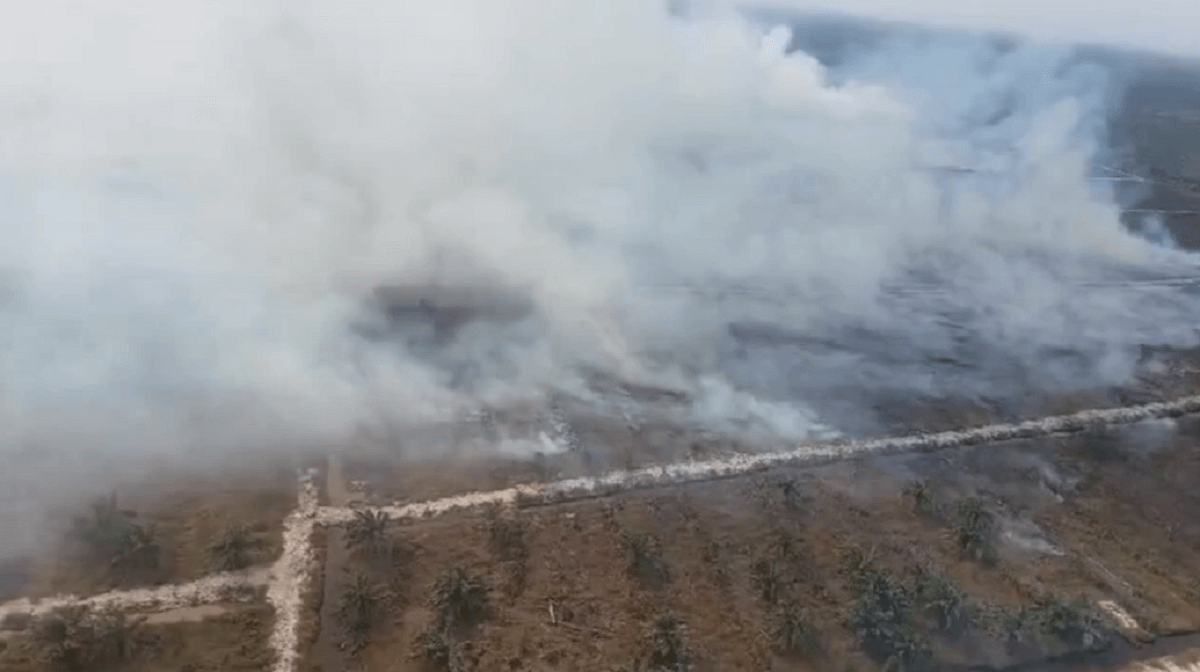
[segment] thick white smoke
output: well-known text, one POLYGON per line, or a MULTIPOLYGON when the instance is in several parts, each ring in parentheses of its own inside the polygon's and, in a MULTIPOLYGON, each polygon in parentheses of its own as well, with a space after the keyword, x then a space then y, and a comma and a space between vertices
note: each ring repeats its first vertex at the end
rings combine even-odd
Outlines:
POLYGON ((731 0, 736 4, 808 12, 833 12, 865 18, 908 22, 961 30, 1009 32, 1046 41, 1108 45, 1157 53, 1194 57, 1200 55, 1200 46, 1195 39, 1192 27, 1200 21, 1200 6, 1187 0, 1097 0, 1048 3, 1024 0, 961 2, 953 0, 792 0, 731 0))
POLYGON ((695 396, 694 416, 713 424, 756 417, 773 431, 800 438, 821 426, 808 407, 835 390, 852 403, 868 390, 982 393, 998 371, 1034 367, 1046 349, 1084 350, 1087 364, 1056 375, 1108 382, 1129 374, 1130 348, 1145 340, 1184 343, 1195 337, 1174 299, 1151 308, 1130 297, 1078 293, 1076 284, 1113 268, 1161 263, 1169 254, 1122 230, 1115 205, 1087 179, 1107 115, 1105 74, 1053 48, 1000 48, 981 39, 897 40, 864 50, 830 71, 805 52, 789 52, 790 34, 720 10, 681 19, 646 1, 460 0, 385 3, 350 0, 265 3, 48 0, 11 7, 0 29, 0 203, 4 217, 0 453, 10 465, 37 457, 64 471, 109 458, 346 441, 362 423, 450 416, 459 409, 556 388, 582 393, 581 366, 683 387, 695 396), (535 308, 524 320, 471 323, 440 348, 391 335, 365 301, 376 286, 431 284, 499 289, 529 298, 535 308), (972 372, 946 384, 927 371, 927 353, 954 350, 958 337, 931 326, 936 318, 970 331, 980 354, 972 372), (770 327, 837 342, 838 348, 753 344, 729 334, 770 327), (938 282, 942 293, 895 301, 886 288, 938 282), (982 171, 963 177, 937 170, 956 165, 982 171), (710 297, 733 287, 750 288, 732 300, 710 297))

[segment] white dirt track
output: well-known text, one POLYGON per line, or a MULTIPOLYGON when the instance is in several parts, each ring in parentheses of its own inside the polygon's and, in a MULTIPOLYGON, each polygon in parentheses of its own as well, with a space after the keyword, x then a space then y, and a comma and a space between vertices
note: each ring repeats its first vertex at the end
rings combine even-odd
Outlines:
MULTIPOLYGON (((1122 425, 1200 412, 1200 396, 1189 396, 1173 401, 1110 409, 1090 410, 1068 415, 956 431, 820 445, 806 445, 783 451, 738 455, 714 460, 685 462, 541 484, 524 485, 496 491, 478 492, 411 504, 377 508, 393 518, 426 518, 456 510, 495 505, 547 505, 598 496, 608 496, 644 487, 665 486, 729 477, 789 464, 812 464, 880 454, 932 451, 977 444, 1042 437, 1100 427, 1122 425)), ((284 540, 282 556, 268 569, 213 575, 192 583, 107 593, 87 598, 63 596, 38 601, 23 599, 0 605, 0 620, 11 614, 43 614, 57 608, 74 605, 167 610, 233 599, 246 589, 267 586, 267 599, 276 613, 269 644, 276 656, 272 672, 295 672, 299 656, 299 628, 305 590, 315 575, 316 559, 312 539, 315 526, 340 525, 354 519, 354 507, 320 507, 310 474, 300 481, 297 506, 284 521, 284 540)), ((1138 662, 1142 669, 1195 669, 1173 660, 1138 662)), ((1112 613, 1125 613, 1114 603, 1112 613)), ((1130 627, 1130 623, 1114 622, 1119 627, 1130 627)))

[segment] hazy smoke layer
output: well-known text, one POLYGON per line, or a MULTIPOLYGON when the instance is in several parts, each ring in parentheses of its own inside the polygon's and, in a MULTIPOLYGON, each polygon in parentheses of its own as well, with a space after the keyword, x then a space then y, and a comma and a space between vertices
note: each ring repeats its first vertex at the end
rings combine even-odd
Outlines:
POLYGON ((1137 2, 1122 0, 1100 0, 1042 3, 1031 0, 979 0, 967 3, 954 0, 793 0, 733 0, 738 4, 759 7, 771 7, 797 11, 822 11, 972 30, 1007 31, 1051 41, 1111 45, 1154 52, 1195 56, 1200 55, 1200 49, 1191 27, 1200 21, 1200 5, 1182 0, 1144 0, 1137 2))
POLYGON ((1184 299, 1080 290, 1079 282, 1128 277, 1129 270, 1192 262, 1125 233, 1108 195, 1088 180, 1092 158, 1102 150, 1109 92, 1104 71, 1059 51, 963 38, 892 40, 853 52, 830 71, 803 51, 789 53, 789 30, 756 26, 729 12, 672 16, 662 4, 642 1, 458 0, 383 3, 352 0, 265 3, 48 0, 16 7, 0 28, 3 254, 0 448, 6 461, 49 459, 60 469, 104 457, 339 442, 365 423, 433 418, 551 388, 586 393, 579 370, 596 369, 691 392, 696 418, 715 423, 756 418, 767 430, 803 438, 818 420, 807 408, 833 394, 853 406, 875 391, 979 394, 1026 385, 1110 382, 1128 375, 1138 343, 1190 343, 1195 336, 1184 299), (431 285, 459 288, 473 304, 505 314, 429 334, 388 322, 369 300, 375 287, 431 285), (943 376, 929 362, 950 358, 961 364, 943 376))

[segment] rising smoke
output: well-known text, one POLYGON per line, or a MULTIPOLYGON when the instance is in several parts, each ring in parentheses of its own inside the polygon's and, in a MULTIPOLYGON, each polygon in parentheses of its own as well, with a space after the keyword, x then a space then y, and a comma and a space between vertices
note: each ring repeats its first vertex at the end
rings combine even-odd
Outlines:
POLYGON ((836 13, 875 20, 901 21, 958 30, 1007 32, 1052 42, 1106 45, 1164 55, 1198 56, 1200 51, 1191 27, 1200 21, 1200 7, 1185 0, 1099 0, 1044 3, 1031 0, 1007 0, 1003 2, 958 2, 954 0, 909 0, 903 3, 892 0, 731 0, 736 4, 756 9, 769 8, 793 11, 836 13))
POLYGON ((66 479, 119 457, 187 454, 193 459, 238 448, 344 443, 364 424, 450 418, 460 411, 557 390, 587 397, 585 370, 681 390, 692 397, 691 418, 716 426, 751 419, 768 432, 799 439, 843 422, 824 411, 852 412, 880 394, 1011 394, 1030 386, 1108 384, 1129 377, 1140 343, 1192 344, 1191 304, 1178 297, 1083 291, 1080 283, 1126 277, 1131 269, 1194 266, 1188 257, 1125 232, 1110 191, 1087 177, 1104 151, 1112 90, 1106 70, 1065 49, 963 36, 903 36, 845 50, 828 66, 796 45, 788 28, 760 25, 731 10, 676 13, 646 1, 450 0, 435 3, 314 0, 272 3, 49 0, 15 7, 0 29, 3 251, 0 453, 8 464, 44 465, 66 479), (430 285, 461 293, 477 310, 505 304, 492 319, 413 324, 379 309, 379 287, 419 294, 430 285))

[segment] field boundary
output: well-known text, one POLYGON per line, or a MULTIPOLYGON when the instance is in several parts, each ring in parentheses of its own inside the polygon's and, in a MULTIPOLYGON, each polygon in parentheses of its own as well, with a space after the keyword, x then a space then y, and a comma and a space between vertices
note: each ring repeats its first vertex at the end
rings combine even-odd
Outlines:
MULTIPOLYGON (((996 424, 970 429, 865 440, 802 445, 781 451, 736 455, 710 460, 680 462, 631 470, 615 470, 599 476, 567 479, 548 483, 520 485, 505 489, 475 492, 409 504, 369 507, 396 519, 428 518, 456 510, 497 505, 540 506, 614 495, 633 490, 723 479, 783 466, 807 466, 880 455, 938 451, 959 447, 1023 439, 1031 439, 1200 413, 1200 394, 1171 401, 1107 409, 1087 410, 1067 415, 1051 416, 1016 423, 996 424)), ((354 519, 355 509, 347 507, 321 507, 316 514, 317 525, 339 525, 354 519)))
MULTIPOLYGON (((898 437, 797 446, 786 450, 754 454, 741 454, 713 460, 681 462, 633 470, 618 470, 595 477, 579 478, 473 493, 396 506, 366 507, 395 519, 428 518, 458 510, 494 506, 545 506, 598 497, 611 496, 638 489, 695 483, 739 476, 785 465, 811 465, 879 455, 936 451, 965 446, 1044 437, 1200 413, 1200 395, 1180 398, 1174 401, 1086 411, 1007 424, 997 424, 977 428, 898 437)), ((0 605, 0 621, 11 615, 40 615, 61 607, 80 606, 156 609, 160 611, 238 599, 248 589, 266 588, 266 596, 275 613, 268 646, 276 653, 271 672, 295 672, 300 655, 300 626, 304 595, 317 573, 313 535, 317 526, 337 526, 352 521, 361 507, 321 507, 311 472, 299 478, 296 508, 285 517, 283 552, 273 565, 244 572, 213 575, 190 583, 106 593, 86 598, 62 596, 40 600, 20 599, 0 605)))

